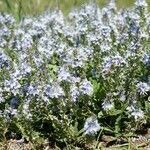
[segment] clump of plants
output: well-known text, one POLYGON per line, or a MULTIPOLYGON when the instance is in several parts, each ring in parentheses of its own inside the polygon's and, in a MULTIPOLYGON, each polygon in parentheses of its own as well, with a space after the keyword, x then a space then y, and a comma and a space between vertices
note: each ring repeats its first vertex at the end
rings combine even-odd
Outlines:
MULTIPOLYGON (((46 140, 52 146, 63 148, 67 147, 71 149, 78 147, 84 148, 88 142, 95 141, 99 142, 103 134, 113 135, 115 137, 130 137, 138 130, 140 130, 143 126, 147 128, 150 124, 150 99, 149 97, 150 91, 150 16, 145 0, 137 0, 134 7, 126 10, 117 10, 114 2, 112 1, 105 7, 101 9, 95 4, 84 5, 80 8, 72 10, 66 18, 60 10, 54 11, 48 11, 41 15, 35 17, 31 16, 22 18, 18 23, 10 14, 0 13, 0 140, 5 142, 10 138, 23 139, 30 143, 33 149, 39 149, 46 140)), ((96 149, 98 144, 93 148, 96 149)))

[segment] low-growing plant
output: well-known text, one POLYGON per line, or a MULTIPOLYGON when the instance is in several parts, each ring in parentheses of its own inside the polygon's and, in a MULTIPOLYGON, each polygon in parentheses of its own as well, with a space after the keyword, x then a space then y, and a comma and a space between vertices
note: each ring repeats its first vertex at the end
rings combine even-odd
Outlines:
POLYGON ((106 134, 110 134, 116 137, 129 137, 145 125, 148 129, 150 116, 150 100, 149 98, 150 88, 150 15, 145 0, 137 0, 134 7, 126 10, 117 10, 113 0, 105 7, 101 9, 95 4, 85 5, 78 9, 72 10, 68 17, 64 17, 60 10, 54 11, 48 11, 37 17, 27 16, 23 18, 18 22, 10 15, 3 13, 0 14, 0 108, 0 140, 5 141, 12 138, 20 138, 24 139, 31 144, 32 149, 42 149, 46 140, 52 146, 57 146, 61 148, 73 149, 76 147, 86 148, 87 144, 97 141, 93 149, 98 148, 101 135, 106 134))

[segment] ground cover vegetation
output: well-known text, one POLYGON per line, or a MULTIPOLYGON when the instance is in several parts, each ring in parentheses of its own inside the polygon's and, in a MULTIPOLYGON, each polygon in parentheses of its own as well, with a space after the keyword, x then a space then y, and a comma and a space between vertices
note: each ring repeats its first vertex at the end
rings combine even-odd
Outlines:
POLYGON ((52 11, 47 11, 37 16, 27 16, 18 21, 10 14, 4 13, 0 13, 0 140, 4 149, 7 149, 9 139, 16 139, 30 144, 31 149, 44 149, 44 143, 58 149, 101 149, 100 141, 104 135, 110 135, 114 137, 116 143, 118 138, 123 143, 131 137, 135 136, 137 132, 147 133, 150 125, 150 60, 150 14, 148 10, 148 5, 145 0, 136 0, 134 7, 127 9, 117 10, 115 3, 113 0, 106 6, 101 8, 94 2, 73 10, 65 17, 60 10, 52 11))

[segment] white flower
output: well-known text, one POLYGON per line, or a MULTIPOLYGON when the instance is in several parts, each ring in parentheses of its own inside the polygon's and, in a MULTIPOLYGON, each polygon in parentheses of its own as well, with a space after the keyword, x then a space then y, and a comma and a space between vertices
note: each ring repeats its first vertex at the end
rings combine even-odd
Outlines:
POLYGON ((144 112, 142 110, 138 109, 136 110, 134 110, 131 114, 135 119, 136 120, 144 118, 144 112))
POLYGON ((62 66, 58 72, 58 81, 70 81, 70 78, 71 76, 68 70, 66 69, 68 68, 63 67, 62 66))
POLYGON ((74 84, 70 87, 70 89, 71 97, 73 101, 74 102, 75 102, 80 94, 79 91, 78 87, 74 84))
MULTIPOLYGON (((9 66, 10 61, 9 63, 9 57, 4 53, 2 52, 0 52, 0 69, 5 68, 3 67, 8 68, 9 66)), ((2 50, 1 48, 0 51, 3 51, 2 50)))
POLYGON ((27 119, 31 119, 32 115, 30 112, 29 103, 28 101, 24 103, 23 107, 22 112, 26 117, 27 119))
POLYGON ((31 35, 29 34, 24 34, 21 40, 21 45, 23 50, 26 50, 32 47, 33 40, 32 39, 31 35))
POLYGON ((128 107, 127 106, 127 110, 131 113, 131 117, 132 115, 135 119, 136 120, 144 118, 144 113, 140 108, 136 108, 136 107, 132 105, 128 107))
POLYGON ((21 65, 21 74, 24 75, 25 75, 31 72, 32 70, 31 66, 25 62, 24 61, 21 65))
POLYGON ((0 37, 9 37, 11 34, 10 30, 6 27, 4 25, 4 27, 0 29, 0 37))
POLYGON ((147 93, 150 89, 150 87, 147 83, 143 82, 139 82, 137 85, 137 89, 140 94, 143 95, 147 94, 147 93))
POLYGON ((4 84, 5 85, 4 90, 10 92, 11 92, 15 95, 20 92, 19 91, 19 90, 21 87, 20 83, 16 80, 18 79, 12 78, 10 80, 6 80, 4 84))
POLYGON ((144 54, 144 55, 142 59, 143 63, 147 65, 150 65, 150 54, 144 54))
POLYGON ((17 116, 18 112, 17 109, 11 109, 11 115, 16 116, 17 116))
POLYGON ((87 118, 85 122, 84 127, 85 134, 87 134, 91 135, 95 134, 100 130, 100 126, 97 119, 93 116, 88 118, 87 118))
POLYGON ((114 104, 112 102, 105 100, 104 101, 102 104, 102 108, 106 111, 111 110, 114 106, 114 104))
POLYGON ((135 5, 142 7, 147 7, 148 5, 146 1, 144 0, 136 0, 135 5))
POLYGON ((28 87, 28 91, 27 95, 29 95, 29 94, 34 96, 39 95, 40 91, 38 88, 39 87, 35 85, 31 85, 28 87))
POLYGON ((2 93, 4 92, 2 91, 4 90, 0 89, 0 103, 1 103, 5 102, 5 100, 2 93))
POLYGON ((109 57, 105 57, 103 62, 102 65, 102 74, 105 78, 105 75, 107 75, 113 71, 114 67, 123 67, 124 65, 128 65, 127 64, 124 58, 117 53, 115 56, 109 57))
POLYGON ((86 94, 90 96, 91 95, 93 94, 93 87, 91 83, 91 82, 86 79, 84 79, 81 83, 79 89, 82 94, 86 94))
POLYGON ((65 95, 65 94, 61 86, 57 83, 53 83, 53 85, 47 85, 45 86, 45 90, 44 91, 47 96, 51 98, 58 98, 65 95))
POLYGON ((120 101, 124 102, 126 99, 126 98, 125 94, 121 93, 120 97, 120 101))
POLYGON ((7 43, 7 42, 4 38, 0 36, 0 47, 5 47, 7 43))

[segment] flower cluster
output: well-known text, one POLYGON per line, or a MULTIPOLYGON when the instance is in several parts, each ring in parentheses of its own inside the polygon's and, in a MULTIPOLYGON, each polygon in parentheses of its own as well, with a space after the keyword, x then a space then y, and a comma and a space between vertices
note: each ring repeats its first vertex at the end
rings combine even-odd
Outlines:
MULTIPOLYGON (((150 74, 149 70, 150 62, 150 15, 147 9, 147 4, 145 0, 137 0, 133 8, 126 10, 118 10, 113 1, 104 8, 100 8, 94 4, 86 5, 79 9, 74 10, 65 18, 60 10, 54 11, 48 11, 36 17, 24 17, 20 22, 16 22, 12 16, 4 13, 0 13, 0 105, 0 117, 10 119, 16 118, 23 121, 26 120, 40 124, 39 131, 42 131, 42 127, 48 122, 49 126, 53 126, 59 138, 64 135, 68 136, 70 132, 66 133, 64 130, 74 125, 75 121, 81 122, 80 128, 84 128, 85 134, 94 134, 100 130, 100 126, 97 119, 90 117, 92 114, 96 115, 100 112, 104 115, 114 115, 110 112, 115 110, 121 112, 121 116, 125 115, 124 118, 135 118, 135 121, 148 118, 144 116, 149 114, 148 109, 145 108, 148 101, 150 89, 150 74), (63 130, 63 135, 60 135, 58 128, 63 130)), ((101 126, 108 124, 102 118, 101 126)))

